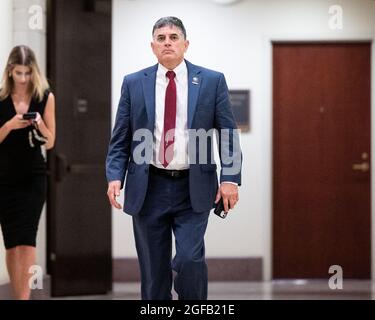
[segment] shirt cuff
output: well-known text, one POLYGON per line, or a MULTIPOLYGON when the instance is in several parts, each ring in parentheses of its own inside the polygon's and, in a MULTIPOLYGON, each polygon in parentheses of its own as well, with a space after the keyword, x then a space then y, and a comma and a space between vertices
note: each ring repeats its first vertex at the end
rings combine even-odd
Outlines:
POLYGON ((238 183, 237 183, 230 181, 224 181, 222 182, 221 183, 221 184, 226 183, 232 184, 238 186, 238 183))

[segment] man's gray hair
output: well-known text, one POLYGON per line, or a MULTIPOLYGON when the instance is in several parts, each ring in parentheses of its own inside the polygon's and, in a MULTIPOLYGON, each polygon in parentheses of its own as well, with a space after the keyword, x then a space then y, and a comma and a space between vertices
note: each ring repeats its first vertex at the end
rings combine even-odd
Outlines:
POLYGON ((179 18, 171 16, 167 16, 169 17, 163 17, 161 18, 154 24, 152 32, 152 35, 154 35, 154 31, 157 29, 167 26, 175 26, 181 30, 183 34, 185 39, 186 39, 186 31, 184 26, 182 22, 179 18))

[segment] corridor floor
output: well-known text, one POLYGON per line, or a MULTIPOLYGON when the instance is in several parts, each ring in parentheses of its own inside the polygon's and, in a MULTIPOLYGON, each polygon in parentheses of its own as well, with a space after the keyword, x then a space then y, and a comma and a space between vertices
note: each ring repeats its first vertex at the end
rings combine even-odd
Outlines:
MULTIPOLYGON (((208 300, 313 300, 317 299, 322 300, 338 299, 361 300, 371 300, 375 299, 375 283, 367 280, 344 280, 342 289, 329 289, 328 281, 318 280, 279 280, 267 282, 210 282, 208 289, 208 300)), ((32 297, 37 300, 43 299, 60 299, 89 300, 93 299, 108 300, 140 300, 140 283, 114 283, 112 292, 105 295, 71 296, 65 297, 50 297, 49 290, 49 284, 45 285, 43 290, 34 291, 32 297)), ((175 300, 178 297, 173 292, 175 300)), ((0 295, 0 300, 6 297, 0 295)))

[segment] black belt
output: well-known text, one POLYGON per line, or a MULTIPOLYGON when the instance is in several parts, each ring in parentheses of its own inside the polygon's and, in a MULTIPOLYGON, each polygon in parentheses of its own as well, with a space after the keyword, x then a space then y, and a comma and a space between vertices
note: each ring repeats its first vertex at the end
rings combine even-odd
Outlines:
POLYGON ((176 179, 180 178, 187 177, 189 173, 189 169, 181 170, 170 170, 158 168, 152 165, 150 165, 150 172, 157 175, 160 175, 172 178, 176 178, 176 179))

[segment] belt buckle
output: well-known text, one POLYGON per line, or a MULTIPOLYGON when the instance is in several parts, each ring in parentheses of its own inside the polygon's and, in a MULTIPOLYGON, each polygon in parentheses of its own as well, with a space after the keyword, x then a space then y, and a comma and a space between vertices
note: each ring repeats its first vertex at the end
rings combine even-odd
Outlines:
POLYGON ((171 176, 173 177, 177 177, 178 176, 178 172, 173 170, 171 172, 171 176))

